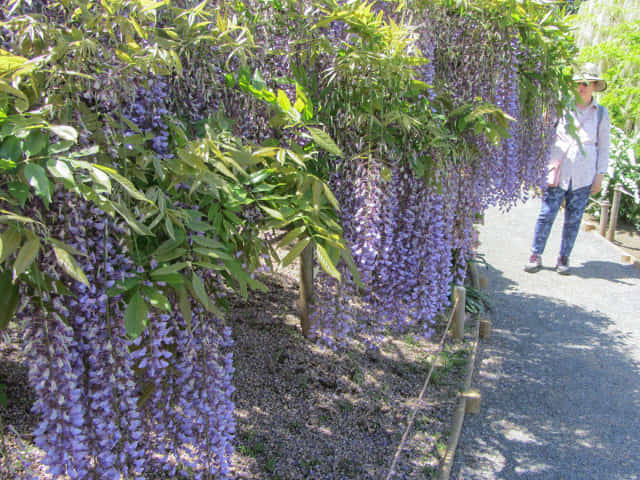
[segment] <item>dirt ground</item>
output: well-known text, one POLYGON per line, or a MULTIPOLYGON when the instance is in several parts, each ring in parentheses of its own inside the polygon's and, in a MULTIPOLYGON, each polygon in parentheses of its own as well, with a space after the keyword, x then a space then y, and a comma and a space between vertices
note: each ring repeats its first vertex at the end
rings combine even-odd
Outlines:
MULTIPOLYGON (((231 479, 236 480, 356 480, 385 478, 395 455, 398 459, 395 478, 428 480, 435 475, 444 456, 454 413, 463 381, 471 337, 471 321, 464 342, 453 342, 445 330, 447 319, 442 316, 434 326, 435 334, 426 340, 417 332, 388 336, 376 351, 365 348, 367 338, 354 338, 347 349, 337 352, 323 348, 301 335, 296 312, 298 293, 297 268, 291 268, 268 279, 270 290, 231 306, 229 321, 234 331, 234 368, 236 436, 231 479), (420 391, 433 364, 434 370, 424 396, 420 399, 420 391), (405 442, 401 442, 412 411, 416 412, 405 442), (444 335, 444 350, 439 344, 444 335)), ((0 337, 0 382, 5 394, 5 406, 0 405, 0 460, 0 480, 23 478, 51 479, 38 464, 43 453, 33 445, 33 432, 39 420, 30 412, 34 397, 27 381, 27 367, 20 345, 21 323, 14 323, 0 337)), ((169 480, 156 470, 145 472, 147 480, 169 480)))

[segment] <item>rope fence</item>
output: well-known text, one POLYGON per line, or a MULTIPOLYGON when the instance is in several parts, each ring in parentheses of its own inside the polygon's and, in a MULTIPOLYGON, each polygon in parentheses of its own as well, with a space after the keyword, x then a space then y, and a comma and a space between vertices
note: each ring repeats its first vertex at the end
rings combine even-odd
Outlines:
MULTIPOLYGON (((403 451, 410 432, 413 426, 420 405, 424 397, 426 390, 435 368, 436 363, 435 358, 432 363, 421 391, 410 413, 408 423, 394 455, 390 469, 385 480, 391 480, 395 472, 396 467, 402 451, 403 451)), ((449 316, 446 327, 441 339, 436 353, 442 352, 447 333, 461 308, 464 315, 465 301, 464 295, 456 295, 454 306, 449 316)))
POLYGON ((613 202, 611 202, 607 199, 601 201, 591 200, 595 204, 600 205, 601 209, 599 229, 600 235, 607 238, 609 241, 613 242, 615 238, 615 231, 616 231, 622 193, 635 198, 635 196, 624 188, 622 184, 618 183, 614 188, 613 202))

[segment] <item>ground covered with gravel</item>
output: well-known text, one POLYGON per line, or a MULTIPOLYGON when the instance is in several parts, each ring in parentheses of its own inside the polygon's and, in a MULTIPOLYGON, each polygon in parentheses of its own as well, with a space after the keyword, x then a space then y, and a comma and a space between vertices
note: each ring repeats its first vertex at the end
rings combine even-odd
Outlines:
MULTIPOLYGON (((385 479, 412 412, 417 410, 414 422, 398 460, 395 479, 428 479, 435 475, 446 448, 448 433, 462 383, 467 353, 465 344, 445 340, 443 353, 438 352, 446 319, 439 320, 432 338, 425 339, 413 333, 387 337, 376 352, 365 348, 366 338, 353 339, 345 350, 334 351, 323 348, 301 335, 296 314, 298 287, 295 269, 269 277, 270 292, 253 294, 248 302, 239 301, 232 305, 229 317, 234 333, 234 376, 237 431, 233 464, 233 479, 319 479, 385 479), (433 360, 436 364, 431 382, 423 398, 417 401, 433 360)), ((23 461, 36 462, 41 453, 33 444, 33 434, 37 420, 29 411, 35 398, 27 384, 27 367, 18 345, 19 325, 13 324, 0 343, 0 384, 6 401, 0 403, 4 435, 0 444, 3 478, 20 478, 23 461)), ((45 479, 46 475, 40 471, 37 477, 45 479)))

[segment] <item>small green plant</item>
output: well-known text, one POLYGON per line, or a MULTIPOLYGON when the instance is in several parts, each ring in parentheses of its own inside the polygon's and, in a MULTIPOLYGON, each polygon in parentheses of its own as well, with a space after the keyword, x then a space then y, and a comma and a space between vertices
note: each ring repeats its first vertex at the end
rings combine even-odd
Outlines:
POLYGON ((421 473, 426 477, 424 478, 428 479, 432 478, 435 473, 437 472, 437 468, 431 465, 426 465, 421 469, 421 473))
POLYGON ((432 375, 431 382, 436 385, 448 385, 448 378, 453 374, 453 370, 466 366, 466 358, 469 353, 465 350, 461 349, 454 352, 446 351, 442 351, 439 356, 438 361, 432 375))
POLYGON ((404 336, 404 340, 406 344, 410 346, 414 346, 418 345, 418 339, 412 333, 408 333, 404 336))
POLYGON ((256 434, 252 432, 244 433, 239 435, 240 442, 237 447, 237 451, 242 455, 243 455, 255 458, 264 454, 266 450, 266 446, 263 441, 259 440, 256 435, 256 434))
POLYGON ((473 314, 477 314, 483 312, 492 308, 491 300, 489 296, 483 291, 475 288, 471 286, 466 286, 466 298, 465 311, 473 314))
POLYGON ((265 464, 265 466, 264 467, 266 471, 272 474, 275 473, 276 469, 276 462, 274 458, 269 458, 265 464))
POLYGON ((440 459, 444 458, 446 451, 446 444, 443 439, 438 439, 435 444, 434 447, 434 452, 440 459))

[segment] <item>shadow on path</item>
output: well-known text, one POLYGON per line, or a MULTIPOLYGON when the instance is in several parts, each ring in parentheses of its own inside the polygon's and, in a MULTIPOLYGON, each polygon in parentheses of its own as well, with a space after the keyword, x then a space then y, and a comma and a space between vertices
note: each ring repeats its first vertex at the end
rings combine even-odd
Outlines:
POLYGON ((634 284, 623 280, 628 279, 636 279, 640 278, 640 271, 631 264, 624 264, 608 261, 592 260, 571 268, 572 275, 582 278, 591 279, 601 279, 616 283, 620 283, 626 285, 632 285, 634 284))
MULTIPOLYGON (((629 341, 622 332, 616 331, 614 322, 605 316, 568 303, 541 296, 525 294, 498 270, 489 266, 490 296, 493 302, 493 329, 490 337, 480 344, 474 384, 482 393, 482 409, 480 414, 466 418, 451 478, 460 480, 487 479, 588 479, 640 479, 640 365, 628 350, 629 341)), ((635 276, 626 266, 597 261, 590 261, 572 271, 576 275, 625 283, 623 279, 635 276)))

